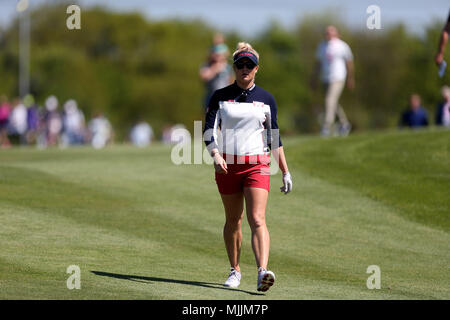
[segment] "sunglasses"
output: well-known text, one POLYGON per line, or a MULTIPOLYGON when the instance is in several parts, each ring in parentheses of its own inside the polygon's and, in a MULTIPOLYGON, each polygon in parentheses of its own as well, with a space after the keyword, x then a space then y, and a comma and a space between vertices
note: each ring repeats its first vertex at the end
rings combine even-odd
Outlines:
POLYGON ((257 65, 252 62, 248 61, 249 62, 236 62, 235 65, 238 70, 239 68, 239 70, 244 68, 244 66, 248 68, 247 69, 251 70, 255 68, 256 66, 257 65))

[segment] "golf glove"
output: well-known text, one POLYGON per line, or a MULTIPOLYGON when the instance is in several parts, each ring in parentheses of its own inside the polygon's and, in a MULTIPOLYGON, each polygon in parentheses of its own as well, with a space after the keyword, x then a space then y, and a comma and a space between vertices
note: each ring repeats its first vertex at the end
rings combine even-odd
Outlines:
POLYGON ((289 172, 283 174, 283 185, 284 186, 280 187, 281 192, 283 192, 286 194, 292 191, 292 180, 291 176, 289 172))

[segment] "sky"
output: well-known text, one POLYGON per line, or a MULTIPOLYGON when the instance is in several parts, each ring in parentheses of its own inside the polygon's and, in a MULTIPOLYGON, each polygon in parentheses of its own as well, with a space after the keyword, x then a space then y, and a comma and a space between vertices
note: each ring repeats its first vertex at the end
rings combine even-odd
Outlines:
MULTIPOLYGON (((448 15, 450 4, 448 0, 333 0, 228 0, 224 1, 208 0, 78 0, 81 9, 94 5, 102 5, 117 11, 138 11, 154 21, 168 18, 193 19, 202 19, 210 25, 222 31, 237 31, 248 36, 255 35, 264 30, 271 21, 275 20, 288 29, 293 27, 301 20, 304 15, 317 14, 328 11, 337 12, 351 28, 366 28, 366 21, 369 16, 366 12, 367 7, 371 5, 379 5, 381 12, 381 28, 400 22, 404 23, 412 32, 421 34, 425 26, 435 21, 444 22, 448 15)), ((16 5, 19 0, 0 0, 0 25, 6 26, 17 14, 16 5)), ((32 7, 44 2, 58 2, 58 0, 20 0, 29 2, 32 7)))

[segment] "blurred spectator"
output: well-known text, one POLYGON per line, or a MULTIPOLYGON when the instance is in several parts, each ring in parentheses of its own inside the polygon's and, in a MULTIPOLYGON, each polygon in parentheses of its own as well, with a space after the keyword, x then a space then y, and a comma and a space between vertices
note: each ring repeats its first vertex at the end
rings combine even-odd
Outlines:
POLYGON ((7 148, 11 146, 8 136, 9 114, 10 116, 11 107, 7 100, 6 96, 1 96, 0 99, 0 146, 3 148, 7 148))
POLYGON ((27 110, 27 129, 26 138, 27 144, 34 144, 36 141, 37 134, 39 126, 40 117, 39 114, 38 107, 35 103, 34 97, 30 94, 24 98, 24 105, 26 106, 27 110))
POLYGON ((171 136, 172 126, 170 125, 166 125, 163 127, 162 134, 162 142, 165 144, 171 144, 171 136))
POLYGON ((448 127, 450 127, 450 87, 446 86, 443 86, 441 90, 441 91, 444 101, 438 104, 436 112, 436 116, 435 121, 436 125, 440 125, 448 127))
POLYGON ((421 127, 428 126, 428 117, 426 109, 421 105, 421 97, 417 94, 413 94, 410 96, 409 109, 404 112, 401 117, 400 122, 400 126, 403 127, 417 128, 421 127))
POLYGON ((9 131, 10 135, 14 137, 18 137, 20 144, 26 144, 27 119, 27 109, 20 99, 15 99, 13 103, 13 108, 10 114, 9 119, 9 131))
POLYGON ((166 126, 163 130, 162 138, 164 144, 177 144, 186 142, 190 142, 191 137, 185 126, 182 124, 176 124, 178 125, 170 126, 166 126))
POLYGON ((441 64, 444 60, 444 53, 446 44, 447 44, 450 31, 450 11, 449 13, 446 24, 445 23, 444 27, 441 32, 438 48, 438 50, 435 57, 435 62, 437 66, 440 66, 441 64))
POLYGON ((206 90, 204 101, 204 107, 205 111, 209 100, 213 93, 217 90, 227 86, 233 82, 233 74, 231 66, 228 64, 227 59, 229 55, 229 51, 227 46, 224 42, 224 37, 220 34, 216 34, 214 38, 214 43, 210 50, 207 61, 200 69, 199 73, 202 80, 205 84, 206 90))
POLYGON ((216 45, 224 44, 225 42, 225 38, 223 34, 219 32, 217 33, 215 33, 213 37, 213 46, 218 46, 216 45))
POLYGON ((145 121, 141 121, 132 128, 130 135, 130 139, 132 143, 136 146, 141 147, 146 147, 150 144, 154 134, 152 127, 146 122, 145 121))
POLYGON ((316 58, 317 60, 312 80, 313 87, 317 87, 317 81, 319 73, 326 93, 325 100, 325 117, 321 132, 321 136, 330 136, 337 114, 340 125, 339 134, 343 136, 347 136, 351 130, 351 125, 342 107, 339 103, 339 100, 347 81, 348 89, 353 90, 355 85, 354 76, 353 54, 348 44, 340 39, 338 31, 335 26, 328 26, 325 31, 325 40, 320 43, 316 51, 316 58))
POLYGON ((47 146, 47 130, 46 117, 45 119, 46 113, 46 108, 39 105, 38 110, 38 126, 36 134, 36 144, 37 148, 42 149, 46 148, 47 146))
POLYGON ((47 146, 54 146, 58 144, 60 135, 62 128, 62 118, 58 110, 58 100, 55 96, 51 96, 47 98, 45 104, 46 108, 46 112, 44 117, 45 123, 47 130, 47 146))
POLYGON ((90 141, 92 146, 96 149, 100 149, 105 147, 112 139, 112 128, 110 123, 108 119, 102 114, 98 113, 91 119, 88 125, 90 141))
POLYGON ((63 145, 77 145, 85 143, 85 118, 83 112, 79 109, 76 101, 72 99, 67 101, 64 105, 63 124, 63 128, 62 141, 63 145))

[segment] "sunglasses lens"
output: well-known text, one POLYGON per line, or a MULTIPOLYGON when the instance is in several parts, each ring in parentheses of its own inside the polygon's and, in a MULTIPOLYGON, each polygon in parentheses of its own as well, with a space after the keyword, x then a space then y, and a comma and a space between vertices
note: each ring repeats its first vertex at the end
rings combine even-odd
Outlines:
POLYGON ((245 62, 247 63, 236 63, 237 70, 238 69, 243 69, 245 65, 249 70, 252 70, 256 65, 254 63, 250 62, 245 62))

